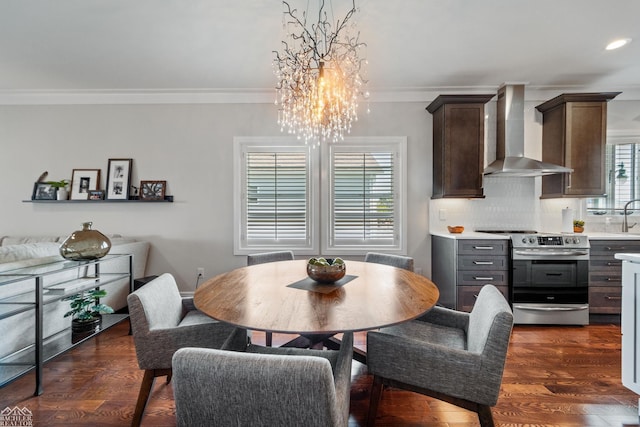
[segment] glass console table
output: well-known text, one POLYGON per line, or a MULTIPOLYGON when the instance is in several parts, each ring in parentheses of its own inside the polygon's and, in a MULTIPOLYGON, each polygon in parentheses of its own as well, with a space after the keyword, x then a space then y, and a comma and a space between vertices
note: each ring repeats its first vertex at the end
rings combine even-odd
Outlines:
POLYGON ((80 334, 72 333, 70 319, 60 320, 63 313, 69 310, 67 301, 61 301, 66 297, 91 289, 104 287, 124 280, 128 281, 129 292, 133 292, 133 254, 111 254, 97 260, 85 261, 52 260, 47 263, 0 272, 0 329, 4 329, 2 323, 11 322, 11 318, 18 322, 24 321, 19 316, 33 323, 34 339, 17 349, 11 349, 9 354, 5 354, 11 343, 5 340, 8 330, 3 332, 4 337, 0 355, 0 388, 34 369, 35 371, 35 395, 42 394, 43 364, 62 353, 128 318, 128 314, 110 314, 102 315, 102 322, 94 331, 80 334), (58 322, 61 326, 52 333, 45 333, 45 322, 58 322), (56 319, 50 319, 51 315, 55 315, 56 319), (60 307, 52 306, 59 303, 60 307), (44 311, 54 311, 51 314, 44 311))

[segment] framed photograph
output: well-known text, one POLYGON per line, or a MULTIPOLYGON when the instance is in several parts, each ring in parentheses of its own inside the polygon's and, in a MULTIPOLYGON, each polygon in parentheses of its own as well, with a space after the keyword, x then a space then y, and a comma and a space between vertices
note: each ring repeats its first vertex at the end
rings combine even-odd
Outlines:
POLYGON ((166 181, 141 181, 140 186, 140 200, 154 201, 159 200, 164 200, 166 188, 166 181))
POLYGON ((102 190, 90 190, 88 199, 91 200, 103 200, 104 198, 104 191, 102 190))
POLYGON ((128 200, 129 196, 132 164, 132 159, 108 159, 108 171, 106 193, 106 199, 111 199, 128 200))
POLYGON ((89 191, 98 189, 100 182, 100 169, 73 169, 71 185, 71 189, 70 200, 87 200, 89 195, 89 191))
POLYGON ((32 200, 56 200, 57 196, 57 189, 49 183, 41 182, 36 182, 33 189, 32 200))

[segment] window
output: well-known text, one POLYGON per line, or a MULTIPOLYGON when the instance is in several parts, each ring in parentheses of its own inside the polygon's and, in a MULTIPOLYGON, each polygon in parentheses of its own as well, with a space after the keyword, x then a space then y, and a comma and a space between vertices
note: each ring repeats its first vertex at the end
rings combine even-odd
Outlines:
MULTIPOLYGON (((608 172, 606 177, 607 193, 607 197, 587 199, 587 206, 588 212, 598 215, 612 215, 617 213, 621 214, 625 204, 630 200, 640 198, 640 143, 628 143, 629 139, 625 138, 620 142, 606 145, 606 169, 608 172)), ((640 138, 635 138, 635 140, 640 140, 640 138)))
POLYGON ((394 145, 380 144, 335 144, 328 146, 329 156, 330 191, 323 194, 329 198, 328 203, 324 203, 328 208, 328 228, 329 236, 326 240, 325 250, 352 249, 364 246, 391 249, 402 249, 398 246, 400 231, 399 227, 402 223, 399 215, 403 210, 399 203, 403 198, 395 192, 400 186, 400 166, 398 149, 394 145))
POLYGON ((286 249, 313 249, 312 236, 313 213, 315 191, 312 186, 313 166, 309 147, 298 144, 276 144, 277 141, 260 139, 238 139, 236 143, 236 164, 241 176, 236 181, 234 194, 240 194, 240 199, 236 201, 236 219, 240 220, 236 242, 236 253, 246 249, 259 250, 286 249))
POLYGON ((236 221, 235 254, 243 254, 264 250, 291 249, 303 254, 338 254, 353 253, 362 254, 370 250, 384 250, 388 252, 404 252, 405 200, 404 202, 406 138, 390 137, 386 138, 348 138, 336 144, 326 144, 316 150, 292 138, 235 138, 236 171, 235 194, 240 194, 235 203, 236 221), (319 165, 327 166, 320 171, 319 165))

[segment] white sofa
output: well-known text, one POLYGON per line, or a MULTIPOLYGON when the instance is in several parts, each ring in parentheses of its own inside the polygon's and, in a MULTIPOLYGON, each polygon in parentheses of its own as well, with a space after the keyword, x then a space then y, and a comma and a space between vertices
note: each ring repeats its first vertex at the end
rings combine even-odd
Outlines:
MULTIPOLYGON (((57 260, 63 260, 59 253, 59 246, 67 236, 0 236, 0 274, 23 267, 42 264, 57 260)), ((0 347, 0 359, 34 342, 35 338, 34 321, 34 312, 31 310, 20 314, 0 320, 0 330, 4 331, 0 347)), ((117 235, 109 235, 112 245, 109 254, 133 254, 133 279, 141 278, 145 276, 149 247, 149 242, 141 241, 117 235)), ((64 318, 64 313, 69 310, 69 301, 62 301, 44 306, 44 337, 49 336, 70 327, 71 317, 64 318)), ((102 300, 116 311, 127 306, 126 298, 129 292, 129 280, 123 279, 105 287, 108 293, 102 300)), ((8 285, 0 286, 0 299, 23 292, 34 288, 34 282, 31 278, 8 285)), ((127 258, 103 264, 102 273, 123 272, 128 270, 127 258)))

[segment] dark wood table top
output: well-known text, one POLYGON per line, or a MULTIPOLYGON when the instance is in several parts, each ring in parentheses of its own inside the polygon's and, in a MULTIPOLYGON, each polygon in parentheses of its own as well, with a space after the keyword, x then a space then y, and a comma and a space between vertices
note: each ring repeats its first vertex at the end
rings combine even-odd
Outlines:
POLYGON ((385 265, 346 260, 346 276, 334 286, 318 284, 309 279, 306 273, 307 259, 260 264, 239 268, 212 278, 203 283, 195 292, 194 301, 198 309, 215 319, 248 329, 297 334, 331 334, 348 331, 370 330, 411 320, 423 314, 432 308, 439 298, 439 290, 428 278, 409 271, 385 265))

